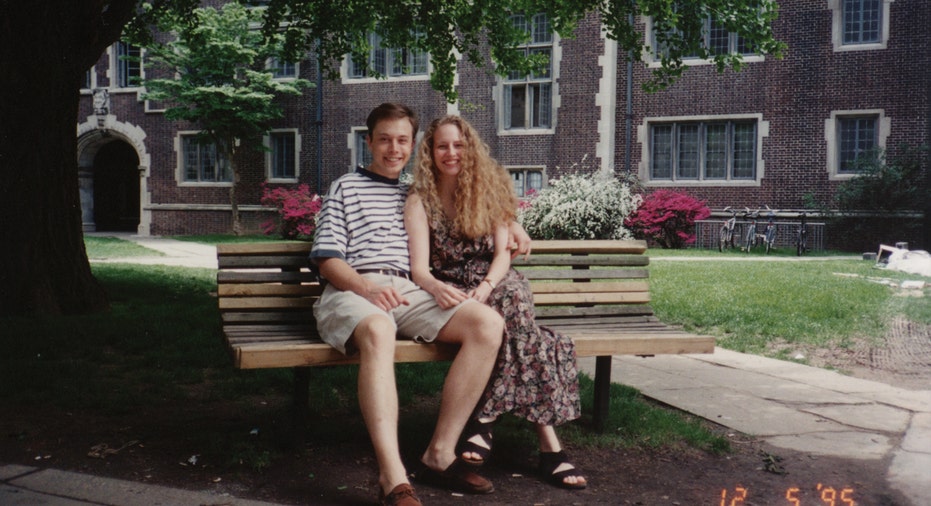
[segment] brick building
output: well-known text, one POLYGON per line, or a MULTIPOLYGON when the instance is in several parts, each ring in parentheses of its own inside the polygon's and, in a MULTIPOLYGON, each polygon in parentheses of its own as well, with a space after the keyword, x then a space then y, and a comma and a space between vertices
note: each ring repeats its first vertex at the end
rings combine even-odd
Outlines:
MULTIPOLYGON (((265 139, 271 152, 246 156, 238 193, 244 222, 250 230, 269 216, 259 203, 261 181, 287 185, 303 183, 322 193, 332 180, 367 160, 363 140, 365 116, 372 107, 387 100, 408 102, 426 121, 447 113, 461 113, 477 127, 499 161, 513 173, 518 192, 544 187, 548 180, 566 172, 605 170, 636 173, 646 190, 669 187, 689 192, 717 211, 727 206, 758 208, 766 203, 788 219, 810 200, 828 202, 839 183, 854 176, 848 162, 864 149, 885 148, 892 157, 900 145, 931 145, 931 12, 925 0, 782 0, 774 34, 789 45, 784 58, 760 57, 746 50, 740 39, 707 21, 707 45, 721 50, 746 52, 743 70, 718 73, 708 61, 689 60, 690 69, 668 90, 647 94, 641 87, 655 62, 630 65, 615 43, 605 38, 596 16, 585 18, 571 39, 559 39, 543 16, 531 15, 516 19, 533 36, 525 50, 550 54, 550 69, 530 76, 497 77, 462 60, 456 83, 460 101, 451 105, 429 87, 426 55, 379 47, 376 42, 369 62, 388 78, 366 77, 348 58, 341 63, 340 80, 319 80, 314 59, 275 68, 281 79, 297 76, 320 83, 299 97, 284 99, 286 113, 265 139)), ((78 121, 78 162, 86 230, 126 230, 155 235, 224 232, 230 230, 229 179, 209 153, 187 141, 197 128, 165 120, 157 105, 144 100, 128 80, 147 71, 118 57, 137 50, 118 43, 89 71, 78 121)), ((927 236, 888 238, 929 248, 927 236)), ((650 19, 637 19, 648 46, 652 38, 650 19)), ((923 179, 914 183, 928 189, 928 157, 923 158, 923 179)), ((862 247, 834 242, 832 246, 862 247)))

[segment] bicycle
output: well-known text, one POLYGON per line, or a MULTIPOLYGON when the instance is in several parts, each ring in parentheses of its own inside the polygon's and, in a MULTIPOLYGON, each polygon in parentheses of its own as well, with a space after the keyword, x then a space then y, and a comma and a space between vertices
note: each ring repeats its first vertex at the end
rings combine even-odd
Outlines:
POLYGON ((728 206, 723 209, 724 212, 730 212, 732 216, 727 220, 725 222, 722 226, 719 233, 719 252, 723 252, 726 247, 733 249, 735 246, 735 234, 737 211, 728 206))
POLYGON ((749 208, 745 208, 744 216, 749 218, 750 222, 745 237, 743 250, 749 253, 753 247, 759 243, 759 234, 757 234, 757 220, 759 216, 759 210, 751 212, 749 208))
POLYGON ((807 219, 807 213, 803 212, 799 214, 800 221, 796 233, 796 242, 797 256, 801 256, 808 250, 807 243, 808 232, 807 219))
POLYGON ((775 245, 777 228, 774 222, 775 212, 766 205, 768 222, 762 235, 762 239, 765 246, 765 253, 768 254, 775 245))

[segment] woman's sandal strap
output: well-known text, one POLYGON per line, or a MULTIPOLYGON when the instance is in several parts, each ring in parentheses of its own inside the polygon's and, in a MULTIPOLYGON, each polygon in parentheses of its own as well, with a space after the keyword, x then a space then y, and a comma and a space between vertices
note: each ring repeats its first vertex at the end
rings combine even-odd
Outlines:
POLYGON ((568 489, 583 489, 587 487, 587 483, 567 483, 563 480, 567 477, 574 476, 584 478, 579 469, 570 463, 568 457, 563 450, 558 452, 540 452, 539 472, 544 480, 557 487, 568 489), (572 468, 554 472, 563 464, 569 464, 572 468))

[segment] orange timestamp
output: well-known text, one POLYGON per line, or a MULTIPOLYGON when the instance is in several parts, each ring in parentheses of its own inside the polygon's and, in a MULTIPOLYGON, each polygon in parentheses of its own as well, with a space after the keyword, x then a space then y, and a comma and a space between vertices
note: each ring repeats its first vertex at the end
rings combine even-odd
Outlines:
MULTIPOLYGON (((854 498, 855 491, 852 487, 836 488, 819 483, 812 489, 804 490, 798 487, 790 487, 786 489, 783 498, 786 502, 780 503, 789 506, 820 505, 829 506, 858 506, 854 498)), ((744 487, 738 486, 731 489, 721 489, 719 506, 739 506, 745 504, 745 501, 756 499, 752 495, 751 490, 744 487)))

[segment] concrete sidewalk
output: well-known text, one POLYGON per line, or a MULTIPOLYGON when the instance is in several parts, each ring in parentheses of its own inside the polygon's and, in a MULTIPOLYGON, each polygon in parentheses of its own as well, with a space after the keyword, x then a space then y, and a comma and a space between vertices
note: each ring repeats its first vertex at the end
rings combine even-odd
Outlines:
MULTIPOLYGON (((756 436, 774 446, 819 455, 856 459, 882 459, 891 456, 886 478, 889 484, 910 499, 914 506, 931 505, 931 390, 909 390, 846 376, 833 371, 719 349, 708 355, 669 355, 646 358, 614 357, 613 380, 640 390, 644 395, 745 434, 756 436)), ((8 466, 0 467, 0 504, 22 505, 123 504, 210 504, 253 505, 262 504, 204 492, 193 492, 51 470, 8 466)), ((171 239, 122 235, 126 239, 160 252, 165 256, 139 257, 101 260, 216 268, 215 248, 171 239)), ((580 359, 580 369, 593 375, 594 358, 580 359)))

